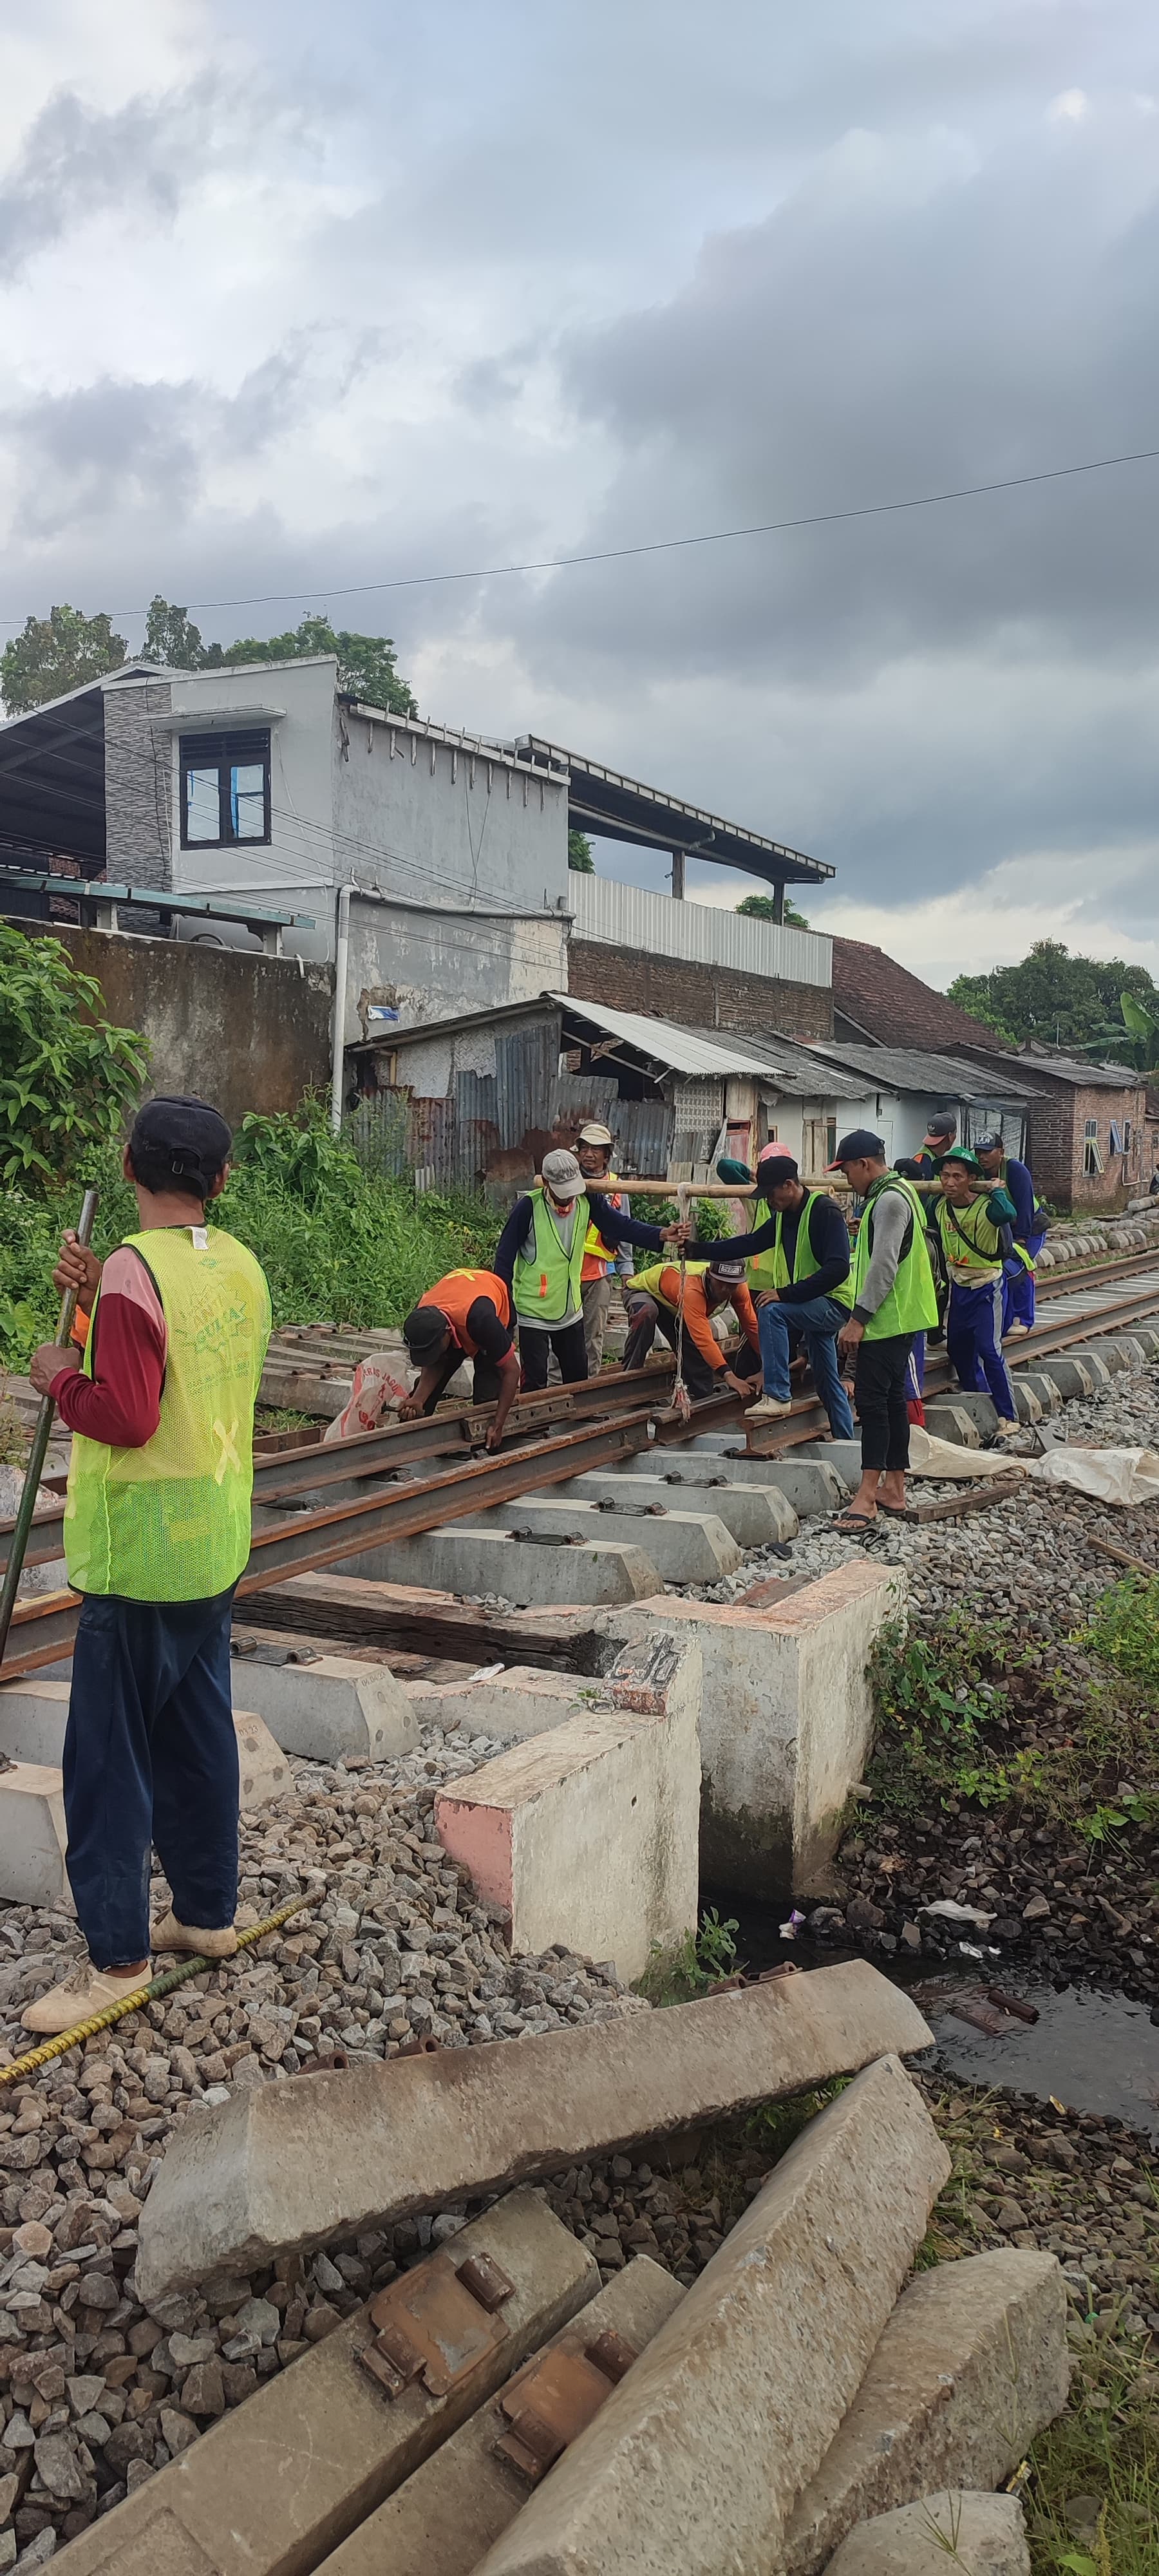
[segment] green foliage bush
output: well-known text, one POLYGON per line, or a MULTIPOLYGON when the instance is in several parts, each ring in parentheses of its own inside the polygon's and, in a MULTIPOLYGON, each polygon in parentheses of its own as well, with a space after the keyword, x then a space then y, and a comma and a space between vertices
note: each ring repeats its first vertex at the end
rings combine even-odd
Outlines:
POLYGON ((37 1192, 76 1168, 77 1156, 89 1145, 118 1134, 147 1071, 147 1049, 141 1037, 109 1022, 97 980, 78 971, 62 943, 0 925, 0 1180, 17 1189, 37 1192))

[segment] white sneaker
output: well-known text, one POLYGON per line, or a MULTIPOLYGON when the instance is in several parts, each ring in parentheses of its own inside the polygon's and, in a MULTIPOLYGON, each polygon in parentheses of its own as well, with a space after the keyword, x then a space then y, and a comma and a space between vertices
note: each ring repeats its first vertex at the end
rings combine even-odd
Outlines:
POLYGON ((148 1964, 139 1981, 105 1974, 96 1970, 91 1961, 85 1960, 77 1965, 64 1983, 48 1991, 27 2007, 21 2015, 22 2027, 41 2036, 56 2036, 72 2030, 114 2003, 123 2001, 128 1994, 141 1991, 149 1983, 152 1972, 148 1964))
POLYGON ((747 1408, 745 1418, 748 1422, 786 1417, 792 1412, 791 1400, 780 1400, 765 1395, 755 1404, 747 1408))
POLYGON ((1015 1321, 1007 1329, 1003 1337, 1004 1341, 1028 1337, 1031 1328, 1023 1322, 1015 1321))
POLYGON ((996 1426, 996 1437, 1003 1440, 1013 1439, 1021 1433, 1023 1426, 1018 1420, 1012 1421, 1000 1416, 996 1426))
POLYGON ((154 1952, 180 1952, 199 1955, 212 1959, 223 1959, 234 1956, 238 1946, 236 1929, 232 1925, 218 1929, 206 1929, 183 1925, 170 1908, 152 1931, 151 1939, 154 1952))

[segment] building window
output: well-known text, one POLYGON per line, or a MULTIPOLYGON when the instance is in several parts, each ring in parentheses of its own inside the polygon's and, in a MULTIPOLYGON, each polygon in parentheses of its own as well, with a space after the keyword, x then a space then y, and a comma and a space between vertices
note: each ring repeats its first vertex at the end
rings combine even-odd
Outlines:
POLYGON ((269 844, 271 836, 270 734, 265 731, 183 737, 181 744, 181 844, 183 848, 230 847, 241 844, 269 844))
POLYGON ((1094 1176, 1102 1174, 1105 1169, 1104 1161, 1098 1138, 1098 1127, 1097 1120, 1085 1121, 1083 1166, 1084 1176, 1094 1176))

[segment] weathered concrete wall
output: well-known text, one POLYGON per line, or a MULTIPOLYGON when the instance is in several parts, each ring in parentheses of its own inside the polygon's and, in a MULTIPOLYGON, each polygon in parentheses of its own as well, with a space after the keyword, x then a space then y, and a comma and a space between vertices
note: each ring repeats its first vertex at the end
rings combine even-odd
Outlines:
POLYGON ((183 941, 24 922, 18 925, 31 934, 57 937, 81 970, 99 981, 110 1018, 145 1035, 151 1047, 151 1089, 210 1097, 234 1126, 247 1111, 292 1110, 308 1086, 324 1087, 328 1081, 332 969, 324 965, 183 941))
POLYGON ((173 888, 171 800, 166 786, 171 760, 171 736, 154 721, 169 714, 171 697, 169 681, 156 680, 104 691, 106 862, 108 881, 132 886, 173 888))
POLYGON ((1125 1068, 1123 1091, 1097 1086, 1079 1088, 1057 1081, 1046 1085, 1049 1066, 1031 1059, 1028 1067, 1036 1083, 1042 1081, 1050 1096, 1033 1100, 1030 1105, 1030 1158, 1038 1193, 1055 1207, 1079 1213, 1123 1208, 1149 1177, 1142 1160, 1146 1093, 1125 1068), (1087 1121, 1094 1121, 1105 1168, 1101 1174, 1084 1173, 1084 1132, 1087 1121), (1131 1121, 1132 1141, 1129 1158, 1111 1153, 1110 1124, 1113 1118, 1121 1126, 1125 1118, 1131 1121))
POLYGON ((537 999, 542 992, 565 989, 567 920, 557 914, 495 917, 437 906, 360 904, 356 895, 351 907, 346 1036, 348 1044, 377 1032, 368 1014, 376 1003, 397 1011, 401 1026, 412 1026, 466 1012, 537 999))

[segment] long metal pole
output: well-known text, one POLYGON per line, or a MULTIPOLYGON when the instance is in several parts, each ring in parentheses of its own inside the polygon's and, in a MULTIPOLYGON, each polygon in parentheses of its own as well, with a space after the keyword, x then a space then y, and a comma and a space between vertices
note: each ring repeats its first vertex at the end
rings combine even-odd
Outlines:
MULTIPOLYGON (((0 1593, 0 1661, 4 1655, 56 1407, 50 1394, 43 1397, 35 1425, 24 1482, 0 1593)), ((54 1345, 62 1350, 68 1347, 78 1299, 78 1291, 69 1288, 62 1297, 54 1345)), ((76 1234, 77 1245, 87 1250, 98 1205, 98 1191, 86 1190, 76 1234)))

